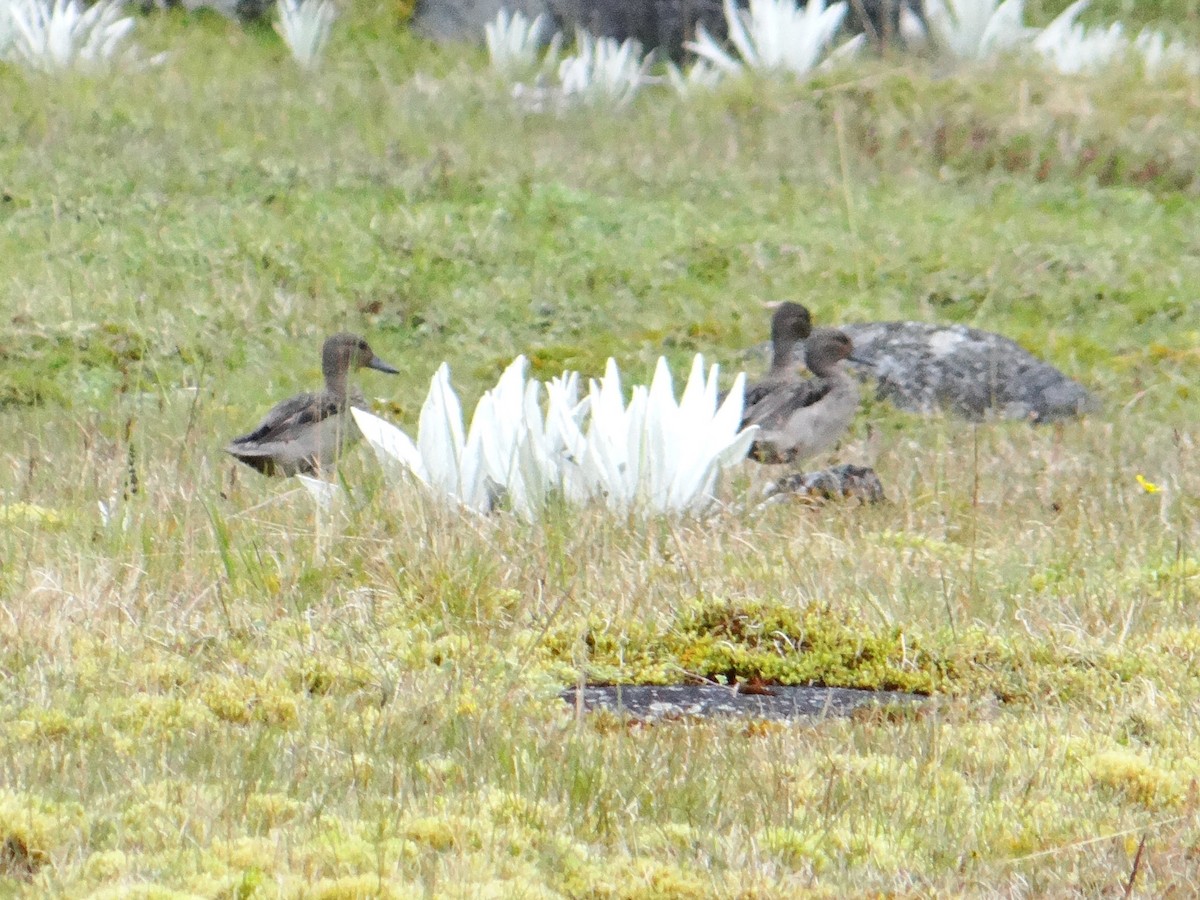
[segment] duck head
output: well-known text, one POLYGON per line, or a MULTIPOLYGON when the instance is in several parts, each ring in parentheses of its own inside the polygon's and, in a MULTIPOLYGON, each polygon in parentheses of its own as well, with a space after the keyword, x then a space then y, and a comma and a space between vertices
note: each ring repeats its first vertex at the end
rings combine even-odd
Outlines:
POLYGON ((783 301, 776 306, 772 319, 771 334, 772 342, 778 346, 783 342, 793 344, 807 338, 812 330, 811 316, 809 310, 803 305, 788 301, 783 301))
POLYGON ((854 348, 852 340, 845 332, 834 328, 819 328, 812 331, 805 344, 805 358, 807 366, 816 376, 825 377, 832 373, 841 361, 846 360, 869 366, 873 364, 870 361, 854 355, 854 348))
POLYGON ((398 370, 380 359, 362 337, 349 333, 339 333, 328 338, 323 345, 322 354, 322 369, 326 379, 342 377, 353 369, 370 368, 390 374, 398 374, 398 370))

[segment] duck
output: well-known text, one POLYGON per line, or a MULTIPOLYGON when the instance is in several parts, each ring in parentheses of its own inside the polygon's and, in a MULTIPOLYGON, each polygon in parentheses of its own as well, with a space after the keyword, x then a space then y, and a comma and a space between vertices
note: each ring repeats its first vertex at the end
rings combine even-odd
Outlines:
POLYGON ((795 348, 808 338, 812 330, 811 312, 801 304, 789 301, 783 301, 775 306, 771 324, 772 362, 767 375, 761 380, 746 386, 742 408, 747 410, 775 390, 782 384, 797 381, 793 362, 795 348))
POLYGON ((846 332, 833 328, 812 329, 804 345, 806 364, 815 377, 803 380, 787 371, 754 386, 757 390, 752 402, 748 390, 741 428, 757 425, 759 432, 748 455, 759 463, 776 464, 797 462, 814 456, 834 446, 851 424, 859 406, 859 389, 856 379, 844 370, 845 360, 866 364, 853 355, 853 344, 846 332))
POLYGON ((301 394, 274 405, 254 430, 230 441, 224 450, 239 461, 267 476, 313 475, 332 466, 348 444, 360 435, 349 412, 351 407, 366 409, 365 401, 360 391, 349 386, 350 371, 368 367, 388 374, 398 374, 398 370, 378 357, 364 338, 355 334, 342 332, 328 337, 322 346, 322 369, 325 385, 322 391, 301 394))

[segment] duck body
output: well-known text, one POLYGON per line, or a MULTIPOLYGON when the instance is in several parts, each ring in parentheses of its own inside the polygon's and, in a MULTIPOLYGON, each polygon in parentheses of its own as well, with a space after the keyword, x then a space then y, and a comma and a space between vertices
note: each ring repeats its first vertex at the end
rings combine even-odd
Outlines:
MULTIPOLYGON (((793 384, 798 380, 794 373, 793 355, 796 347, 801 346, 812 330, 810 311, 801 304, 786 301, 776 304, 771 325, 772 357, 771 369, 762 380, 745 385, 743 409, 748 410, 782 386, 793 384)), ((724 399, 724 393, 719 398, 721 403, 724 399)))
POLYGON ((365 401, 360 392, 352 391, 346 399, 322 390, 321 392, 301 394, 281 402, 270 410, 255 430, 232 440, 225 450, 239 460, 267 476, 289 476, 297 474, 313 474, 332 465, 346 447, 360 436, 349 412, 350 407, 365 409, 365 401))
POLYGON ((326 383, 323 391, 301 394, 276 404, 253 431, 233 439, 224 450, 243 463, 266 475, 281 476, 318 473, 334 465, 345 448, 360 436, 349 412, 351 408, 366 409, 365 400, 360 391, 348 387, 348 376, 351 369, 365 367, 391 373, 398 371, 378 358, 363 339, 355 335, 342 333, 326 339, 322 353, 322 366, 326 383))
POLYGON ((813 331, 806 345, 806 358, 815 378, 781 377, 765 380, 751 403, 749 393, 741 426, 757 425, 760 433, 749 451, 750 457, 762 463, 775 464, 796 462, 816 455, 834 446, 851 424, 859 406, 860 396, 858 384, 844 369, 842 361, 851 357, 853 347, 847 335, 837 329, 821 328, 813 331))

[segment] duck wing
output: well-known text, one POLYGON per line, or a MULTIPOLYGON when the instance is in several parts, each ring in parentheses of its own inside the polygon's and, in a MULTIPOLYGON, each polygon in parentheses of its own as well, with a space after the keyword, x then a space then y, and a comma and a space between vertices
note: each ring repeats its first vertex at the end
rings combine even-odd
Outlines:
POLYGON ((269 411, 254 431, 233 439, 228 447, 244 450, 256 445, 288 439, 306 426, 314 425, 342 411, 346 405, 344 401, 328 393, 305 393, 280 402, 269 411))
POLYGON ((797 410, 814 405, 824 398, 832 389, 832 383, 826 379, 815 378, 803 380, 791 380, 784 382, 760 382, 747 391, 742 426, 758 425, 768 429, 782 424, 797 410))

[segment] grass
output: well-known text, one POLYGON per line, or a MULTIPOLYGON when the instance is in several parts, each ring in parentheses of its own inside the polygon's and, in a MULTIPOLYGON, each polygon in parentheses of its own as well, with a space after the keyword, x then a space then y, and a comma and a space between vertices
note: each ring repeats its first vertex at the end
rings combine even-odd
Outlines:
MULTIPOLYGON (((660 92, 618 116, 520 117, 464 50, 435 51, 394 32, 382 11, 358 10, 336 28, 323 73, 297 73, 268 29, 241 32, 211 17, 155 16, 140 24, 146 50, 172 49, 168 67, 109 79, 42 79, 0 69, 0 641, 0 890, 30 896, 578 897, 1087 895, 1191 896, 1200 882, 1196 738, 1200 669, 1197 429, 1200 327, 1197 185, 1200 95, 1194 83, 1120 75, 1077 81, 1014 68, 952 76, 915 62, 870 63, 802 87, 735 85, 685 104, 660 92), (1002 331, 1096 389, 1106 411, 1053 429, 914 418, 869 401, 837 458, 876 465, 892 501, 880 507, 786 505, 688 523, 618 521, 598 510, 555 510, 543 524, 461 516, 384 488, 365 453, 347 460, 342 474, 354 497, 345 518, 319 521, 301 489, 236 469, 218 450, 276 399, 315 383, 319 340, 338 327, 361 331, 402 374, 362 376, 384 414, 412 426, 433 368, 449 359, 457 387, 472 400, 519 351, 545 376, 567 365, 595 374, 612 354, 630 377, 648 378, 660 353, 679 366, 698 350, 734 369, 768 327, 760 301, 788 297, 808 303, 820 322, 897 317, 959 322, 1002 331), (802 726, 684 722, 652 727, 575 716, 555 695, 576 681, 680 681, 690 674, 924 690, 929 706, 802 726), (96 503, 117 497, 116 524, 102 525, 96 503)), ((757 490, 766 476, 748 467, 728 496, 757 490)), ((1161 9, 1194 30, 1193 4, 1161 9)))

